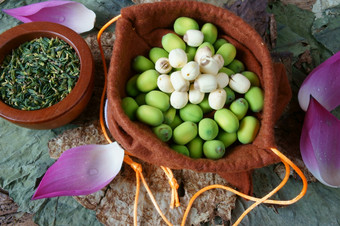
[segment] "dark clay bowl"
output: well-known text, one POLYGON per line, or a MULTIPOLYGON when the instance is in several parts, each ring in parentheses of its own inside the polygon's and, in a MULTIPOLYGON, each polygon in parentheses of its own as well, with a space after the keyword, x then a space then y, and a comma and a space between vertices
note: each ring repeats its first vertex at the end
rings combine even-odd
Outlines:
POLYGON ((80 72, 78 80, 71 92, 61 101, 49 107, 37 110, 28 111, 16 109, 6 104, 0 99, 0 116, 5 119, 20 126, 35 129, 50 129, 62 126, 74 120, 84 109, 89 101, 93 91, 94 69, 92 54, 87 44, 80 35, 65 26, 54 23, 46 22, 32 22, 30 23, 22 24, 8 30, 0 35, 0 64, 9 53, 23 43, 41 37, 53 38, 57 37, 65 41, 74 48, 80 60, 80 72))

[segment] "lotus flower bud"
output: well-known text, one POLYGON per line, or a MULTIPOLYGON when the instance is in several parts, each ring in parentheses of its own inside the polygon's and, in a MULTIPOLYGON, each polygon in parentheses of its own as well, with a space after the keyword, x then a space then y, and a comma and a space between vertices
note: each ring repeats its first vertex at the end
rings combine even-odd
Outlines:
POLYGON ((197 30, 187 30, 183 37, 183 39, 187 44, 188 46, 197 47, 203 43, 204 37, 203 33, 201 31, 197 30))
POLYGON ((213 109, 218 110, 223 108, 226 101, 227 95, 226 96, 226 91, 223 89, 216 89, 215 91, 211 92, 210 93, 208 97, 209 106, 213 109))
POLYGON ((166 93, 171 93, 175 90, 174 89, 172 85, 170 80, 170 76, 166 74, 162 74, 158 76, 157 81, 157 85, 160 90, 166 93))
POLYGON ((203 94, 200 90, 196 89, 195 88, 193 84, 191 84, 189 91, 189 102, 193 104, 197 104, 201 103, 204 98, 204 92, 203 94))
POLYGON ((223 88, 227 86, 229 82, 229 76, 225 73, 221 72, 217 74, 216 78, 217 80, 217 84, 218 88, 223 88))
POLYGON ((180 109, 184 107, 188 102, 188 94, 187 92, 183 92, 175 91, 171 94, 170 99, 170 103, 172 107, 176 109, 180 109))
POLYGON ((230 76, 229 84, 229 87, 236 92, 242 94, 246 93, 249 89, 251 85, 251 84, 248 78, 243 75, 239 73, 237 73, 230 76))
POLYGON ((190 61, 192 62, 188 62, 181 70, 182 75, 185 80, 192 81, 196 79, 196 78, 200 73, 200 69, 198 63, 194 61, 190 61))
POLYGON ((170 72, 172 68, 169 62, 168 58, 162 57, 158 59, 155 64, 155 68, 159 73, 164 74, 168 73, 170 72))
POLYGON ((217 81, 216 76, 209 74, 200 74, 196 79, 194 83, 194 88, 199 90, 204 93, 208 93, 216 89, 217 87, 217 81))
POLYGON ((184 79, 182 75, 181 71, 174 71, 170 76, 170 80, 172 85, 175 90, 180 92, 184 92, 188 91, 190 83, 189 81, 184 79))
POLYGON ((187 62, 187 57, 186 52, 182 49, 174 49, 169 52, 169 61, 171 66, 175 68, 182 68, 187 62))
POLYGON ((199 62, 200 70, 203 73, 208 74, 217 75, 217 74, 219 70, 219 65, 216 60, 209 56, 204 56, 203 58, 202 56, 199 62))
POLYGON ((211 50, 208 46, 204 46, 204 47, 197 49, 194 60, 198 63, 199 63, 201 58, 205 56, 210 56, 210 58, 213 54, 211 50))

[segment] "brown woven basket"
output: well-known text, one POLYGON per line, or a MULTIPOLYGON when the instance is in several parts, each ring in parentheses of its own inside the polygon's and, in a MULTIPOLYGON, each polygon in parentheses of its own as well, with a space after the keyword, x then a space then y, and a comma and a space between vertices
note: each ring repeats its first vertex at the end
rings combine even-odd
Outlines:
POLYGON ((141 160, 160 166, 166 166, 173 169, 189 169, 198 172, 213 172, 219 174, 241 191, 250 194, 252 189, 251 173, 253 169, 263 167, 278 162, 279 158, 267 148, 275 146, 274 137, 274 124, 291 98, 291 92, 283 65, 279 64, 273 64, 268 51, 262 39, 255 30, 232 12, 206 3, 188 1, 162 2, 137 5, 122 9, 121 13, 122 17, 116 23, 116 38, 108 75, 108 88, 107 92, 108 102, 108 112, 107 116, 109 129, 115 139, 129 152, 141 160), (125 90, 126 82, 133 74, 131 67, 132 59, 138 55, 148 56, 149 49, 156 46, 161 47, 161 37, 172 30, 175 19, 181 16, 185 16, 193 18, 201 25, 206 22, 211 22, 218 27, 220 36, 232 43, 238 49, 236 58, 245 63, 247 70, 253 71, 259 76, 265 95, 265 106, 259 117, 261 125, 258 135, 252 144, 244 145, 237 145, 230 149, 223 158, 218 160, 200 159, 192 159, 176 152, 169 148, 167 144, 158 140, 149 127, 139 122, 132 122, 125 114, 121 106, 121 99, 126 96, 125 90))

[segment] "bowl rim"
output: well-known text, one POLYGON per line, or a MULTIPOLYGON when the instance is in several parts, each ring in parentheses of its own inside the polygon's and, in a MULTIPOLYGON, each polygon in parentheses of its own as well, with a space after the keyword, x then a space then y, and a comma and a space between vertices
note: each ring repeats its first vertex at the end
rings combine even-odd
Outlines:
MULTIPOLYGON (((36 110, 22 110, 14 108, 6 104, 0 99, 0 116, 15 123, 22 124, 34 124, 45 123, 53 120, 71 111, 83 98, 93 79, 93 61, 92 54, 85 40, 76 32, 66 26, 50 22, 31 22, 18 25, 0 34, 0 55, 2 55, 2 51, 6 51, 6 48, 11 45, 16 46, 8 49, 11 50, 18 47, 20 44, 38 37, 57 37, 68 43, 76 52, 80 61, 80 71, 78 80, 70 93, 63 99, 57 103, 49 107, 36 110)), ((4 57, 9 53, 8 50, 3 56, 4 57)), ((0 59, 0 65, 1 63, 3 59, 0 59)))

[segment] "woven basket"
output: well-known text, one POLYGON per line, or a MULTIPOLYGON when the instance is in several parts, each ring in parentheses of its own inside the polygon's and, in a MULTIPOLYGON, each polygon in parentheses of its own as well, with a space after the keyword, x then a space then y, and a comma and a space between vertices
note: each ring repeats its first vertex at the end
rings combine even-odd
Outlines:
POLYGON ((109 129, 114 138, 129 152, 138 158, 149 163, 174 169, 189 169, 198 172, 216 172, 241 191, 250 194, 252 189, 251 173, 253 169, 262 167, 281 161, 269 148, 275 146, 274 135, 274 124, 291 98, 291 92, 284 68, 282 64, 273 64, 268 50, 262 39, 255 30, 239 17, 229 11, 206 3, 188 1, 162 2, 137 5, 121 9, 121 16, 116 25, 116 37, 108 75, 108 87, 107 91, 108 105, 107 117, 109 129), (220 37, 225 38, 237 48, 237 59, 241 60, 246 66, 247 70, 253 71, 259 76, 261 85, 264 90, 264 110, 258 115, 261 125, 258 135, 253 143, 245 145, 235 145, 226 151, 224 158, 218 160, 200 159, 193 159, 173 151, 167 144, 162 142, 154 135, 149 127, 141 123, 131 121, 124 112, 121 106, 121 99, 126 96, 125 90, 126 82, 134 73, 131 68, 132 60, 138 55, 148 56, 149 50, 153 47, 161 47, 161 37, 172 30, 175 19, 181 16, 185 16, 193 18, 201 25, 209 21, 218 27, 220 37))

